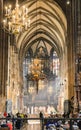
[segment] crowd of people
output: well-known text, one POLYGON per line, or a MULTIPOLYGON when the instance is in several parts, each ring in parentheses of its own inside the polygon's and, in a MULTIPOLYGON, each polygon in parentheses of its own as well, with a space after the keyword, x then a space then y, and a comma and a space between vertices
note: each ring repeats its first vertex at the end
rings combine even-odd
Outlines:
POLYGON ((45 120, 45 126, 46 130, 81 130, 81 112, 77 113, 71 113, 57 114, 52 114, 52 113, 48 116, 50 117, 45 120))
MULTIPOLYGON (((46 118, 43 112, 40 112, 39 115, 40 121, 40 125, 42 122, 42 118, 44 122, 44 129, 48 130, 52 129, 50 130, 70 130, 70 125, 72 125, 72 130, 81 130, 81 112, 77 113, 71 113, 67 114, 69 113, 59 114, 55 114, 51 112, 49 116, 48 114, 48 118, 47 116, 46 118), (70 118, 71 119, 74 119, 72 120, 71 121, 70 123, 70 118), (57 119, 59 120, 54 120, 57 119)), ((7 128, 9 128, 5 130, 13 130, 13 126, 15 129, 16 130, 20 130, 21 127, 22 129, 24 124, 28 124, 28 118, 29 120, 28 115, 28 114, 19 113, 19 112, 14 115, 13 115, 9 113, 4 112, 2 117, 0 118, 4 117, 2 118, 4 119, 0 120, 0 128, 7 128), (13 125, 14 123, 14 127, 13 125)), ((1 130, 3 129, 0 129, 1 130)))
POLYGON ((19 113, 20 112, 16 113, 15 115, 8 113, 4 112, 3 115, 1 114, 1 116, 0 116, 2 119, 0 120, 0 130, 2 130, 2 128, 6 128, 6 130, 13 130, 13 127, 14 127, 15 129, 20 130, 21 127, 23 127, 24 124, 27 123, 27 120, 23 120, 24 119, 27 118, 27 114, 19 113), (14 126, 13 126, 14 125, 14 126))

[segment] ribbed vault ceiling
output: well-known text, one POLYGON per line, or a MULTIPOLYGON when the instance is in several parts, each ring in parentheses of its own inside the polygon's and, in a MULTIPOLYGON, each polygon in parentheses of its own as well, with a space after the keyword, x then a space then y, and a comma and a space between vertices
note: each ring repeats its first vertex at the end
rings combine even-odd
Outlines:
POLYGON ((54 47, 59 54, 61 54, 64 49, 64 45, 66 44, 67 26, 66 18, 64 14, 64 13, 59 5, 53 0, 30 0, 23 2, 21 6, 24 5, 28 7, 29 11, 29 16, 31 21, 31 25, 29 29, 25 32, 21 34, 17 37, 17 44, 19 49, 21 46, 22 53, 24 53, 30 45, 42 40, 43 41, 50 44, 50 45, 54 46, 54 47))

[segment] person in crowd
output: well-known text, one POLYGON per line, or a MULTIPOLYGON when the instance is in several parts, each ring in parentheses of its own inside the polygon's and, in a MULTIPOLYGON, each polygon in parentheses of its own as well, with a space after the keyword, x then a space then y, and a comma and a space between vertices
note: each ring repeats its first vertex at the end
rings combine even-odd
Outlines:
POLYGON ((7 118, 11 118, 11 114, 9 112, 7 115, 7 118))
MULTIPOLYGON (((81 130, 81 120, 78 121, 78 126, 80 130, 81 130)), ((78 117, 81 118, 81 113, 79 113, 78 117)))
POLYGON ((65 118, 66 117, 66 113, 64 111, 63 117, 65 118))
POLYGON ((17 113, 17 117, 18 119, 16 121, 15 125, 16 129, 20 130, 20 129, 22 126, 22 121, 20 115, 20 113, 17 113))
POLYGON ((79 128, 77 122, 74 121, 74 122, 73 126, 72 124, 73 130, 79 130, 79 128))
POLYGON ((3 116, 6 118, 7 116, 7 112, 4 112, 3 116))
POLYGON ((23 121, 26 123, 28 123, 28 119, 27 121, 28 115, 26 114, 24 114, 24 118, 25 118, 27 119, 23 121))
POLYGON ((8 121, 7 120, 7 125, 9 128, 9 130, 13 130, 12 122, 8 121))
POLYGON ((40 119, 41 118, 43 118, 43 113, 41 111, 39 114, 40 119))
POLYGON ((39 116, 40 118, 40 124, 42 128, 42 120, 41 119, 43 119, 43 113, 40 111, 39 116))
POLYGON ((6 120, 2 120, 1 125, 0 124, 1 128, 9 128, 6 122, 6 120))

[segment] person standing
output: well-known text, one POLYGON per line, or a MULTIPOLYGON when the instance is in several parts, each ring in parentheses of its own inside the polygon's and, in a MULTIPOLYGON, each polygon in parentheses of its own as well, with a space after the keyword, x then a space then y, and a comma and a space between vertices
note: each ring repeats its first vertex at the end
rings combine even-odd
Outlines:
POLYGON ((43 114, 41 111, 39 114, 40 119, 40 123, 41 129, 42 130, 43 124, 43 117, 44 119, 43 114))
POLYGON ((40 118, 43 118, 43 113, 41 111, 39 114, 40 118))
POLYGON ((9 130, 13 130, 12 122, 8 121, 7 124, 7 125, 9 128, 9 130))

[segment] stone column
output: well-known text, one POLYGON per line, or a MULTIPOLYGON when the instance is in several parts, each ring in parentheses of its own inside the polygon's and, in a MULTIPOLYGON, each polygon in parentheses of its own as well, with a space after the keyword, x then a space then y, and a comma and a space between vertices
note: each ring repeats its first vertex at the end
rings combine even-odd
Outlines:
POLYGON ((4 31, 2 28, 3 14, 3 0, 0 0, 0 101, 1 99, 0 103, 1 101, 0 110, 1 112, 5 111, 6 106, 5 108, 6 94, 6 88, 7 74, 7 61, 8 49, 8 45, 7 36, 8 36, 4 31))
POLYGON ((0 96, 2 93, 2 22, 3 10, 3 0, 0 0, 0 11, 1 9, 0 14, 0 96))
POLYGON ((0 24, 1 24, 3 16, 3 0, 0 0, 0 24))

